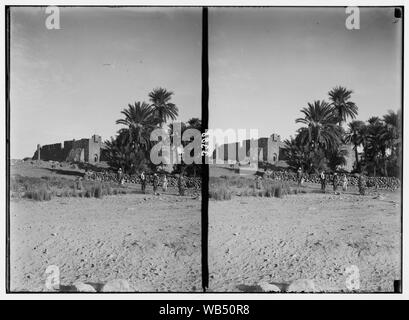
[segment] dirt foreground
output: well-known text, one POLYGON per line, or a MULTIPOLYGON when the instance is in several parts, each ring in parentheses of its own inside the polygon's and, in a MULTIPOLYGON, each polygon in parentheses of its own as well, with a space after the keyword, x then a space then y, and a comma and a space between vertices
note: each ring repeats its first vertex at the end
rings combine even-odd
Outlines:
POLYGON ((228 201, 209 201, 209 262, 210 282, 209 287, 211 291, 248 292, 259 291, 256 285, 261 282, 276 284, 282 289, 291 281, 299 279, 312 279, 318 292, 348 292, 346 283, 352 266, 359 267, 359 292, 393 292, 393 281, 401 279, 401 231, 400 192, 385 193, 379 197, 369 196, 360 196, 352 193, 339 195, 313 193, 286 196, 282 199, 272 198, 237 197, 228 201))
POLYGON ((47 202, 37 202, 29 200, 12 200, 10 204, 10 282, 12 291, 44 291, 45 271, 48 265, 57 265, 60 269, 61 285, 68 285, 77 281, 101 284, 114 279, 125 279, 135 291, 163 292, 172 291, 182 292, 201 291, 201 227, 200 200, 172 195, 152 196, 154 195, 133 194, 127 195, 106 196, 102 199, 90 198, 55 198, 47 202))

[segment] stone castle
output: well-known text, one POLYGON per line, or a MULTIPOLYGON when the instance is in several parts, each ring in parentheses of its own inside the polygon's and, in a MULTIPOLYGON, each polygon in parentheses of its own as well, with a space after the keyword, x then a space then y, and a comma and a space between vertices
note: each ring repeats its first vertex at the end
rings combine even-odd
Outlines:
POLYGON ((35 153, 33 157, 34 160, 57 161, 64 162, 62 161, 73 162, 79 162, 96 163, 100 162, 101 152, 103 145, 102 141, 101 136, 97 135, 93 135, 90 139, 86 138, 78 140, 70 140, 59 143, 41 146, 39 144, 35 153))
MULTIPOLYGON (((213 159, 225 161, 229 163, 233 163, 245 161, 251 156, 250 151, 253 140, 248 139, 241 142, 229 143, 224 144, 216 147, 213 153, 213 159)), ((267 162, 276 165, 280 159, 280 148, 283 148, 283 143, 281 140, 280 135, 276 134, 273 134, 269 137, 263 137, 258 139, 258 148, 257 153, 258 161, 267 162)))
MULTIPOLYGON (((213 160, 220 160, 230 164, 243 162, 248 162, 251 156, 250 153, 250 149, 252 141, 248 139, 241 142, 227 143, 216 147, 213 153, 213 160)), ((284 148, 284 142, 281 141, 280 135, 276 134, 273 134, 269 137, 258 138, 257 160, 260 162, 266 162, 276 166, 287 166, 284 158, 280 156, 280 149, 284 148)), ((340 147, 348 153, 345 157, 346 164, 339 168, 349 172, 353 170, 355 162, 353 147, 351 144, 347 144, 340 147)))

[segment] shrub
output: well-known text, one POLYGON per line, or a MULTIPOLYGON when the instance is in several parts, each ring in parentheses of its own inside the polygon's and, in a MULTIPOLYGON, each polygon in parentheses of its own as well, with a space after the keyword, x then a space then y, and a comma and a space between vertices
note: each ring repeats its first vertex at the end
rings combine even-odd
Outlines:
POLYGON ((220 187, 209 191, 209 197, 215 200, 230 200, 232 196, 232 192, 228 189, 226 188, 220 187))
POLYGON ((38 201, 47 201, 51 200, 51 194, 47 189, 43 187, 43 188, 32 190, 27 191, 24 196, 26 198, 38 201))
POLYGON ((64 197, 70 197, 71 195, 72 194, 70 189, 65 189, 61 192, 61 196, 64 197))
POLYGON ((91 198, 93 196, 93 192, 91 188, 88 188, 85 192, 85 194, 84 194, 86 198, 91 198))
POLYGON ((282 198, 282 188, 281 186, 277 186, 274 191, 274 197, 281 198, 282 198))
POLYGON ((107 185, 106 188, 106 193, 107 195, 111 195, 113 190, 112 189, 110 185, 107 185))
POLYGON ((93 195, 95 198, 99 198, 99 199, 103 197, 102 191, 102 187, 99 183, 98 185, 94 186, 93 195))

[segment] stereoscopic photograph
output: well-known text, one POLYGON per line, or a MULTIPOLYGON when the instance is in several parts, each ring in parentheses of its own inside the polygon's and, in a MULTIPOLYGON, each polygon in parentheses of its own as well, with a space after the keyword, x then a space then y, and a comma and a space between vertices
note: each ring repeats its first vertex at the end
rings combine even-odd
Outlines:
POLYGON ((402 265, 403 7, 119 7, 11 6, 6 8, 6 49, 8 132, 7 292, 15 293, 119 293, 123 292, 156 293, 402 293, 402 265))
POLYGON ((201 132, 201 98, 202 8, 108 7, 36 7, 8 7, 9 48, 10 176, 9 241, 9 292, 201 292, 201 165, 183 158, 183 148, 192 140, 193 132, 201 132), (168 153, 154 152, 159 144, 165 145, 168 153), (191 132, 186 139, 185 131, 191 132))
POLYGON ((402 100, 402 9, 390 7, 288 7, 269 8, 209 8, 209 128, 213 134, 209 165, 209 292, 293 292, 350 293, 400 292, 402 251, 401 246, 402 100))

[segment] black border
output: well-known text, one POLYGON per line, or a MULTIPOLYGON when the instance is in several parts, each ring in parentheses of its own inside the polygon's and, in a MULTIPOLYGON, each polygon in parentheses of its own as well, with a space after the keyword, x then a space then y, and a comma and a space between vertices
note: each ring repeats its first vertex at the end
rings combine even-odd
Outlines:
MULTIPOLYGON (((202 155, 202 162, 202 211, 201 209, 202 217, 201 221, 202 233, 202 286, 204 293, 208 287, 208 280, 209 276, 208 265, 208 204, 209 194, 208 190, 209 174, 209 166, 206 162, 206 155, 202 155)), ((204 133, 208 127, 208 119, 209 111, 208 107, 209 91, 209 83, 208 79, 209 75, 208 52, 208 9, 203 7, 202 20, 202 123, 203 129, 202 133, 204 133)))
MULTIPOLYGON (((202 8, 202 129, 204 133, 208 127, 208 122, 209 108, 208 104, 209 96, 209 86, 208 79, 209 75, 208 52, 208 8, 214 9, 219 8, 229 9, 264 8, 268 9, 281 8, 289 8, 293 9, 302 8, 343 8, 347 6, 301 6, 230 6, 222 5, 218 6, 186 5, 188 6, 178 5, 56 5, 59 7, 82 8, 93 8, 93 7, 104 8, 202 8)), ((11 26, 10 21, 10 8, 15 7, 45 7, 48 5, 5 5, 5 93, 6 121, 5 125, 6 133, 6 203, 6 257, 5 261, 6 265, 6 294, 59 294, 63 293, 70 294, 78 294, 78 292, 48 292, 22 291, 14 292, 10 291, 10 175, 10 100, 9 96, 10 90, 10 30, 11 26)), ((208 286, 209 271, 208 266, 208 198, 209 166, 205 161, 205 155, 202 159, 203 172, 202 175, 202 210, 201 214, 202 246, 202 286, 203 292, 138 292, 122 293, 120 292, 98 293, 99 294, 200 294, 205 293, 208 286)), ((402 63, 401 78, 402 87, 401 92, 401 137, 402 143, 401 148, 401 280, 401 286, 403 282, 403 203, 404 151, 404 20, 405 14, 404 9, 405 5, 376 5, 372 6, 357 6, 360 8, 400 8, 402 12, 401 63, 402 63)), ((320 292, 312 294, 390 294, 403 293, 402 285, 399 292, 320 292)), ((214 294, 263 294, 259 292, 210 292, 214 294)), ((94 294, 92 293, 79 293, 82 294, 94 294)))
POLYGON ((10 181, 10 102, 9 98, 10 88, 10 7, 6 5, 5 10, 5 38, 6 42, 5 51, 5 90, 6 122, 5 126, 6 134, 6 143, 5 147, 6 151, 6 184, 5 188, 6 192, 6 257, 5 261, 6 279, 6 293, 9 293, 10 283, 10 187, 9 189, 10 181))
POLYGON ((401 169, 400 167, 401 175, 401 281, 400 292, 396 292, 403 294, 403 275, 404 277, 403 270, 403 253, 404 245, 403 247, 404 240, 403 217, 403 203, 404 199, 403 195, 404 177, 404 121, 404 78, 404 30, 405 14, 404 5, 395 7, 396 8, 400 8, 402 13, 401 15, 402 23, 402 28, 401 47, 402 45, 401 54, 401 62, 402 66, 401 75, 401 87, 402 85, 401 92, 401 155, 400 153, 401 161, 401 169))

